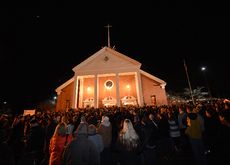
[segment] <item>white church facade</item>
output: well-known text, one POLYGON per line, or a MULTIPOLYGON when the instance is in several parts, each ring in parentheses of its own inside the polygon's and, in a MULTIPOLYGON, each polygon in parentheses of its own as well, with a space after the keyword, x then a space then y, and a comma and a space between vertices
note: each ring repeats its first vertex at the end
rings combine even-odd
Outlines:
POLYGON ((71 70, 75 71, 74 72, 74 76, 66 82, 58 87, 56 90, 58 96, 57 100, 56 111, 64 111, 70 108, 76 109, 81 108, 92 107, 97 108, 111 106, 118 106, 118 107, 130 105, 137 106, 145 106, 143 105, 152 106, 167 105, 167 98, 165 88, 166 82, 142 70, 141 69, 141 63, 109 47, 104 47, 71 70))

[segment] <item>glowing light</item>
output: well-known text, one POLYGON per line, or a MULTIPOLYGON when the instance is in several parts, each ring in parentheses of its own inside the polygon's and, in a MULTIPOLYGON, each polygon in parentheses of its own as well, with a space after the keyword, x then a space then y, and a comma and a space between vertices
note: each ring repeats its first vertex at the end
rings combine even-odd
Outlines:
POLYGON ((88 93, 89 92, 91 91, 91 87, 88 86, 87 89, 88 93))
POLYGON ((130 89, 130 85, 129 84, 125 86, 127 87, 125 88, 130 89))
POLYGON ((206 67, 201 67, 201 70, 204 71, 206 70, 206 67))

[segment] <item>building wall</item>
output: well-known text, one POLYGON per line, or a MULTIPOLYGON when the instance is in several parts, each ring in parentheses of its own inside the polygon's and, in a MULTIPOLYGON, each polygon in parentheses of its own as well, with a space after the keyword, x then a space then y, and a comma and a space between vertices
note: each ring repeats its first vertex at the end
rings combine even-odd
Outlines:
MULTIPOLYGON (((102 101, 105 97, 111 96, 115 98, 116 100, 116 77, 114 76, 109 76, 105 77, 99 77, 99 85, 98 83, 99 90, 99 100, 98 98, 99 103, 99 107, 101 107, 103 106, 102 101), (107 80, 112 80, 114 84, 112 88, 111 89, 107 89, 104 85, 107 80)), ((137 98, 136 89, 135 76, 133 75, 123 75, 119 76, 119 84, 120 92, 119 90, 120 95, 120 99, 121 99, 126 96, 133 96, 137 98), (127 88, 127 85, 129 85, 129 88, 127 88)), ((83 97, 83 101, 86 99, 91 97, 94 98, 94 78, 84 78, 83 97)))
POLYGON ((94 78, 84 78, 84 82, 83 86, 84 84, 83 91, 83 101, 87 98, 94 98, 94 78))
MULTIPOLYGON (((151 105, 151 96, 154 95, 156 96, 156 104, 159 105, 166 105, 167 103, 167 98, 166 94, 165 89, 162 89, 159 83, 143 75, 141 75, 142 87, 143 91, 144 103, 147 105, 151 105)), ((103 107, 102 101, 105 97, 110 96, 114 97, 116 100, 116 77, 114 76, 109 76, 105 77, 99 77, 99 101, 99 107, 103 107), (108 80, 112 80, 114 84, 112 88, 108 90, 104 85, 104 83, 108 80)), ((120 75, 119 78, 120 95, 120 99, 121 99, 126 96, 133 96, 137 98, 136 84, 134 75, 120 75), (131 86, 128 90, 127 85, 131 86)), ((68 108, 69 108, 73 107, 72 103, 74 86, 74 82, 73 82, 61 90, 63 91, 58 96, 57 100, 56 111, 64 111, 68 108)), ((83 97, 83 101, 87 98, 94 97, 94 78, 84 78, 83 97)))
POLYGON ((62 92, 58 95, 56 107, 56 111, 66 111, 67 108, 69 108, 73 107, 72 103, 73 95, 74 86, 74 82, 70 83, 69 85, 62 89, 62 92))
POLYGON ((156 105, 167 105, 167 98, 166 94, 165 89, 162 88, 159 83, 143 75, 141 75, 142 87, 144 100, 144 104, 148 105, 152 105, 152 103, 151 96, 155 95, 156 97, 156 105))
POLYGON ((126 96, 135 96, 133 97, 137 98, 136 86, 135 77, 134 75, 122 75, 119 77, 120 93, 120 98, 122 98, 126 96), (128 90, 127 86, 128 84, 130 88, 128 90))
POLYGON ((115 98, 116 100, 116 77, 114 76, 108 76, 106 77, 99 77, 99 101, 98 99, 99 103, 99 107, 102 107, 103 106, 102 101, 104 98, 110 96, 115 98), (113 86, 111 89, 107 89, 104 84, 106 84, 104 83, 108 80, 112 80, 114 85, 113 86))

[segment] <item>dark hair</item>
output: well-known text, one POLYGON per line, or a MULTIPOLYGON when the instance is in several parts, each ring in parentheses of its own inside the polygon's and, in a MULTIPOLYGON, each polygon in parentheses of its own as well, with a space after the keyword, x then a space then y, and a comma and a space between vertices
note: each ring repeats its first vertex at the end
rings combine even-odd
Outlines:
POLYGON ((195 113, 188 113, 188 115, 187 115, 190 120, 195 120, 197 118, 197 114, 195 113))
POLYGON ((125 119, 124 121, 127 123, 131 122, 130 119, 125 119))
POLYGON ((95 135, 96 133, 96 129, 95 125, 91 124, 88 126, 88 134, 91 135, 95 135))
POLYGON ((80 135, 81 134, 88 135, 88 125, 85 123, 80 123, 78 127, 77 126, 76 134, 80 135))
POLYGON ((219 112, 218 115, 222 117, 224 117, 224 119, 230 122, 230 112, 227 110, 223 110, 219 112))
POLYGON ((212 108, 208 108, 206 111, 212 116, 214 116, 216 113, 216 111, 212 108))
POLYGON ((38 122, 37 119, 33 118, 32 120, 31 118, 30 124, 34 124, 38 122))

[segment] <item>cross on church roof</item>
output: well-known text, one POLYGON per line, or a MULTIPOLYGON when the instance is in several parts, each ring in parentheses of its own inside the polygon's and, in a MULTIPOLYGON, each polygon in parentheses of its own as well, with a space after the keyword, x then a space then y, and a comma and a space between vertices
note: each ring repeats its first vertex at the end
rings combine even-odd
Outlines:
POLYGON ((108 24, 108 25, 104 27, 108 29, 108 47, 110 47, 110 29, 112 26, 108 24))

